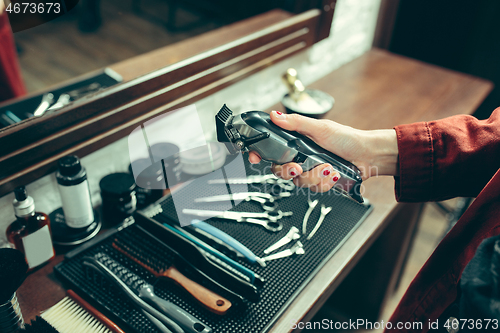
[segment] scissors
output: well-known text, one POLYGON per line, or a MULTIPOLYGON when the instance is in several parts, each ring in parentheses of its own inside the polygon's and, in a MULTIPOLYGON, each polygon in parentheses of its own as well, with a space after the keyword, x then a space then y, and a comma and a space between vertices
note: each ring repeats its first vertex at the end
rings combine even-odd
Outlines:
POLYGON ((266 184, 275 185, 279 186, 282 190, 287 191, 292 191, 295 187, 292 181, 288 180, 284 180, 279 178, 272 174, 267 174, 265 175, 257 175, 249 176, 245 178, 237 178, 217 179, 213 179, 208 181, 209 184, 266 184))
POLYGON ((243 192, 241 193, 229 194, 198 198, 193 201, 198 202, 215 202, 222 201, 237 200, 254 201, 260 203, 261 207, 266 211, 270 211, 271 212, 276 211, 278 207, 277 200, 284 197, 290 197, 292 193, 288 192, 282 192, 276 195, 266 193, 256 192, 243 192))
POLYGON ((284 227, 280 219, 285 216, 289 216, 293 214, 293 212, 283 212, 280 210, 273 212, 268 211, 259 213, 247 212, 221 211, 191 209, 190 209, 183 209, 181 213, 202 217, 210 217, 231 220, 238 222, 257 224, 272 232, 278 232, 284 227))

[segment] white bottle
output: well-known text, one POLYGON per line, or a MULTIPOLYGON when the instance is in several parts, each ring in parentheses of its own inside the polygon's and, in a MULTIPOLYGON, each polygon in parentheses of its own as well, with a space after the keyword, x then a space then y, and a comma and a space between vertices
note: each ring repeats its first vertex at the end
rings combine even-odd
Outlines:
POLYGON ((94 217, 89 186, 85 169, 81 164, 77 156, 71 155, 62 158, 58 161, 59 169, 56 176, 61 197, 63 210, 66 224, 72 228, 83 228, 88 226, 94 222, 94 217))

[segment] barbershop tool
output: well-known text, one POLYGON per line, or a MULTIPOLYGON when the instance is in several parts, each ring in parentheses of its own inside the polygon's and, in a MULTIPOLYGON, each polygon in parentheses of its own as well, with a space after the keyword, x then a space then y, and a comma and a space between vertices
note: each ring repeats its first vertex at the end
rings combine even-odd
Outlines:
POLYGON ((77 99, 86 95, 92 93, 96 92, 102 88, 101 84, 97 82, 95 82, 86 86, 76 89, 73 90, 67 93, 73 100, 77 99))
POLYGON ((308 203, 309 207, 304 216, 303 221, 302 228, 302 232, 305 236, 306 233, 308 220, 310 216, 310 215, 318 203, 320 201, 318 200, 310 201, 312 200, 308 199, 308 203))
MULTIPOLYGON (((134 218, 140 229, 146 235, 160 244, 160 246, 176 254, 188 263, 188 268, 196 269, 196 273, 200 274, 208 281, 229 292, 234 296, 240 299, 244 298, 252 302, 257 302, 261 299, 259 290, 264 284, 264 280, 260 277, 256 278, 253 285, 248 277, 237 271, 188 239, 166 227, 166 223, 173 223, 170 219, 161 214, 155 217, 155 221, 137 212, 134 218)), ((133 237, 130 241, 134 241, 133 237)))
POLYGON ((41 318, 62 333, 72 333, 76 331, 92 333, 124 333, 124 331, 113 322, 71 290, 67 290, 67 296, 50 308, 42 312, 41 318))
POLYGON ((71 100, 71 96, 69 94, 65 93, 66 94, 61 94, 56 102, 57 103, 55 103, 46 110, 48 111, 54 111, 60 109, 69 104, 70 104, 71 100))
POLYGON ((233 259, 246 259, 244 255, 238 251, 233 247, 226 243, 222 240, 207 232, 191 224, 183 228, 188 232, 207 243, 228 256, 233 259))
POLYGON ((193 201, 198 202, 214 202, 234 200, 234 201, 238 200, 253 201, 260 203, 261 207, 266 211, 273 211, 277 210, 278 205, 276 201, 282 198, 291 196, 291 192, 282 192, 277 195, 272 195, 268 193, 256 192, 241 192, 243 193, 238 193, 197 198, 193 201))
POLYGON ((267 174, 265 175, 257 175, 249 176, 245 178, 238 178, 216 179, 212 179, 208 181, 208 184, 263 184, 276 185, 285 191, 292 191, 295 187, 292 181, 288 180, 284 180, 279 178, 272 174, 267 174))
POLYGON ((154 287, 126 268, 119 263, 103 253, 97 253, 93 258, 85 257, 84 264, 97 270, 110 279, 125 292, 134 303, 139 306, 164 324, 170 329, 176 332, 195 333, 201 332, 206 333, 212 332, 212 329, 200 321, 196 318, 174 304, 155 295, 154 291, 154 287), (148 307, 137 301, 135 297, 132 297, 131 293, 141 299, 152 305, 148 307), (165 317, 170 319, 165 321, 165 317), (171 320, 174 322, 172 326, 171 320))
MULTIPOLYGON (((138 226, 134 235, 130 234, 124 238, 123 233, 121 237, 134 254, 139 254, 148 258, 147 263, 155 270, 159 272, 172 263, 177 267, 189 272, 200 280, 202 280, 204 285, 208 285, 212 288, 221 289, 230 294, 234 297, 240 299, 247 297, 253 299, 257 296, 256 287, 245 281, 238 281, 237 287, 230 289, 233 287, 230 280, 234 275, 227 274, 221 280, 222 284, 217 281, 212 274, 205 273, 205 269, 208 273, 213 273, 217 267, 217 271, 222 269, 208 260, 208 256, 204 256, 205 252, 191 244, 182 243, 182 249, 186 251, 187 260, 182 254, 175 250, 170 245, 176 245, 176 242, 170 238, 165 238, 165 234, 172 231, 165 228, 164 224, 155 223, 155 229, 150 229, 151 224, 148 224, 149 220, 143 220, 141 215, 136 215, 136 221, 143 222, 143 227, 138 226), (144 239, 150 239, 151 241, 149 245, 137 244, 137 235, 144 239), (248 289, 251 289, 252 293, 247 293, 248 289), (147 227, 147 231, 144 227, 147 227)), ((172 232, 175 237, 182 237, 172 232)))
POLYGON ((223 211, 202 210, 194 209, 184 209, 181 211, 185 214, 201 217, 211 217, 236 221, 237 222, 257 224, 272 232, 278 232, 284 227, 280 219, 285 216, 289 216, 293 214, 293 212, 283 212, 280 210, 273 212, 268 211, 261 213, 245 212, 223 211))
POLYGON ((185 232, 182 228, 168 224, 164 224, 165 227, 172 231, 196 244, 199 248, 200 247, 207 252, 217 260, 218 264, 224 264, 225 267, 230 269, 234 273, 241 275, 241 274, 248 278, 250 283, 254 284, 256 280, 260 280, 260 284, 264 284, 264 280, 261 277, 251 270, 243 266, 212 247, 194 236, 185 232))
POLYGON ((321 207, 321 214, 315 226, 311 232, 307 237, 307 240, 309 240, 312 238, 319 228, 324 220, 324 219, 328 213, 332 210, 332 207, 326 207, 326 206, 322 204, 321 207))
POLYGON ((226 313, 231 306, 231 302, 184 276, 174 265, 169 265, 165 260, 165 265, 158 269, 152 267, 158 267, 156 262, 151 262, 152 260, 143 256, 141 253, 136 251, 125 243, 117 239, 115 239, 112 245, 115 249, 122 253, 135 262, 143 267, 157 278, 161 278, 170 279, 174 281, 201 303, 208 309, 213 312, 221 315, 226 313))
POLYGON ((279 164, 294 162, 301 164, 303 171, 308 171, 324 163, 329 163, 342 175, 334 187, 340 192, 361 203, 363 199, 360 193, 362 180, 360 171, 355 165, 332 153, 325 150, 308 138, 296 132, 286 131, 274 124, 267 113, 260 111, 249 111, 235 116, 225 104, 216 115, 217 136, 218 141, 227 143, 228 150, 233 154, 240 151, 253 151, 259 154, 262 159, 279 164))
POLYGON ((295 227, 291 227, 291 228, 285 236, 275 243, 263 251, 266 255, 285 245, 294 240, 296 240, 300 238, 300 234, 299 229, 295 227))
POLYGON ((41 102, 37 108, 33 113, 34 116, 40 116, 44 114, 54 102, 54 95, 51 93, 47 93, 43 95, 41 102))
POLYGON ((265 267, 265 263, 249 249, 244 245, 226 233, 219 229, 203 221, 197 220, 192 220, 191 226, 201 230, 211 235, 216 237, 236 250, 240 253, 251 263, 257 263, 264 267, 265 267))
POLYGON ((5 124, 6 122, 6 126, 7 126, 18 123, 22 121, 18 116, 11 111, 8 110, 1 114, 0 115, 0 116, 5 124))
POLYGON ((290 256, 297 254, 300 255, 304 254, 305 252, 303 248, 303 244, 299 241, 298 241, 290 248, 274 254, 272 254, 262 258, 265 261, 270 261, 290 256))
POLYGON ((122 290, 123 294, 128 297, 153 324, 161 333, 184 333, 184 330, 180 326, 167 316, 157 310, 146 302, 141 298, 137 296, 135 292, 130 289, 128 285, 124 282, 107 266, 100 262, 100 258, 106 255, 99 253, 93 257, 84 257, 82 262, 84 266, 90 268, 104 276, 104 277, 118 288, 122 290))
POLYGON ((18 123, 12 119, 5 113, 0 113, 0 124, 4 127, 6 127, 18 123))

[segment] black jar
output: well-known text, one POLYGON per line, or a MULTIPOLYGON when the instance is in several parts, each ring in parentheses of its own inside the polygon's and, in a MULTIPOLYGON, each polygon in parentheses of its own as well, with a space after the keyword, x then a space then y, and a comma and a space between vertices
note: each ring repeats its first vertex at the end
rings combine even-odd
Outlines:
POLYGON ((166 187, 165 184, 163 170, 161 162, 157 162, 152 165, 149 159, 139 159, 129 165, 129 171, 133 178, 133 166, 139 170, 143 170, 140 174, 136 176, 136 184, 137 208, 140 209, 144 208, 156 201, 163 196, 163 192, 166 187))
POLYGON ((133 176, 128 173, 113 173, 102 178, 99 184, 101 191, 102 204, 103 220, 108 223, 113 224, 121 223, 124 219, 132 215, 135 211, 137 207, 136 186, 133 176))
POLYGON ((151 146, 151 151, 152 157, 155 162, 157 161, 162 163, 164 171, 167 177, 166 182, 166 187, 169 188, 176 184, 180 181, 181 177, 182 168, 180 164, 180 150, 178 146, 172 143, 164 142, 162 143, 156 143, 151 146))

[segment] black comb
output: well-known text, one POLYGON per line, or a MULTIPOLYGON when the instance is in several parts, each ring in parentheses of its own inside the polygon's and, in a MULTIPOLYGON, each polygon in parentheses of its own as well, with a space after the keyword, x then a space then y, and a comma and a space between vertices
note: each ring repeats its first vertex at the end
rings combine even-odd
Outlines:
POLYGON ((117 290, 121 290, 125 296, 137 306, 145 317, 149 319, 149 320, 158 331, 162 333, 184 333, 181 327, 174 322, 174 321, 157 310, 140 298, 108 267, 102 263, 100 259, 106 259, 107 256, 103 258, 104 254, 99 253, 92 257, 84 257, 82 262, 84 267, 86 267, 87 279, 93 281, 96 285, 100 285, 103 289, 107 289, 111 292, 107 284, 108 280, 117 290), (92 274, 96 272, 101 274, 92 274))
MULTIPOLYGON (((233 116, 232 111, 224 104, 220 111, 216 114, 215 119, 216 124, 217 140, 218 142, 227 143, 231 143, 231 139, 232 138, 228 137, 228 133, 226 128, 228 123, 230 123, 233 116)), ((226 145, 229 150, 231 145, 226 144, 226 145)), ((230 152, 234 153, 234 148, 230 152)))
MULTIPOLYGON (((154 292, 154 287, 137 275, 104 253, 98 253, 91 259, 101 264, 117 277, 131 290, 142 299, 151 305, 166 316, 175 321, 183 329, 179 332, 194 333, 202 332, 207 333, 212 332, 212 329, 187 312, 176 305, 157 296, 154 292)), ((155 315, 148 309, 147 311, 151 314, 155 315)), ((113 278, 109 274, 108 277, 113 278)), ((100 266, 102 273, 102 266, 100 266)), ((116 282, 120 282, 113 279, 116 282)))
POLYGON ((219 119, 224 123, 226 123, 229 118, 233 115, 233 112, 224 104, 217 114, 216 117, 219 119))

